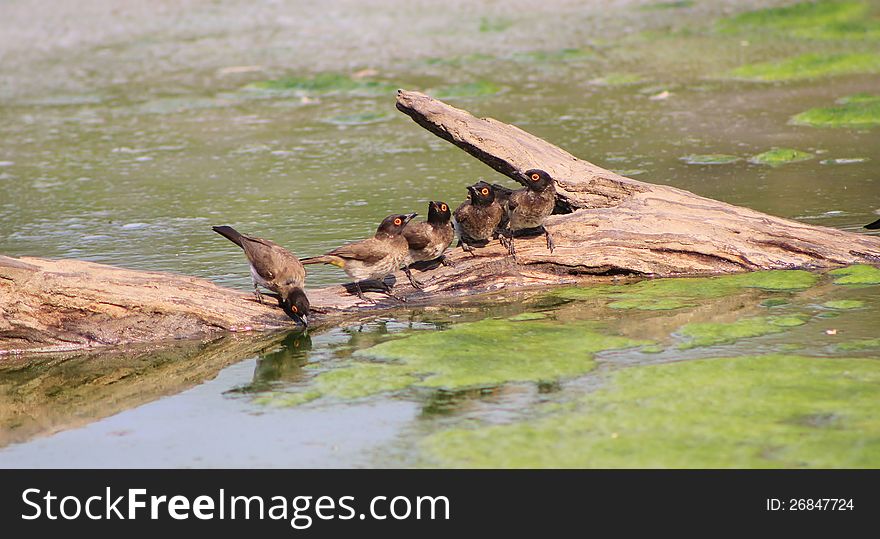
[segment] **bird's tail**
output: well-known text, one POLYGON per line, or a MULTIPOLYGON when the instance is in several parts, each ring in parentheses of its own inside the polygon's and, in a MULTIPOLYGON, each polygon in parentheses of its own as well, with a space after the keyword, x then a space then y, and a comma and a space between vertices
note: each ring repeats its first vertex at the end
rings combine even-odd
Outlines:
POLYGON ((300 260, 302 264, 306 265, 313 264, 331 264, 340 267, 344 267, 344 259, 336 256, 328 255, 322 255, 320 256, 310 257, 304 258, 300 260))
POLYGON ((876 229, 880 229, 880 219, 877 220, 864 226, 865 229, 876 230, 876 229))
POLYGON ((242 234, 241 234, 233 228, 229 226, 213 226, 212 230, 225 237, 240 247, 242 247, 242 234))

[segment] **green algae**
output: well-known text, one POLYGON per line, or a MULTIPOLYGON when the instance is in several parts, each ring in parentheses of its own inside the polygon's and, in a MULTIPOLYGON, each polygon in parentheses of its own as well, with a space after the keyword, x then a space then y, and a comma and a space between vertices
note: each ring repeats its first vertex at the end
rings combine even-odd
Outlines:
POLYGON ((507 318, 507 320, 514 321, 523 321, 538 320, 547 318, 547 314, 539 312, 527 312, 507 318))
POLYGON ((806 79, 830 76, 862 73, 869 74, 880 72, 880 54, 871 53, 826 54, 809 53, 776 62, 768 62, 746 65, 728 72, 727 76, 737 79, 768 82, 806 79))
POLYGON ((864 301, 856 300, 834 300, 823 303, 822 306, 827 308, 839 310, 846 310, 862 308, 865 304, 864 301))
POLYGON ((805 39, 818 40, 872 40, 880 38, 880 21, 869 15, 869 3, 862 1, 843 1, 822 0, 813 2, 803 2, 783 7, 763 9, 744 13, 719 21, 719 29, 724 33, 739 33, 747 31, 776 34, 805 39))
POLYGON ((875 349, 880 349, 880 338, 875 338, 871 339, 866 339, 844 342, 837 345, 835 349, 842 351, 857 351, 875 349))
POLYGON ((314 400, 322 396, 321 392, 313 390, 309 391, 297 392, 267 392, 255 397, 252 402, 258 405, 267 406, 277 408, 298 406, 314 400))
POLYGON ((608 304, 608 308, 619 309, 633 309, 651 311, 672 310, 696 306, 696 304, 683 301, 678 299, 667 298, 665 299, 658 299, 650 301, 646 301, 643 299, 632 299, 616 301, 608 304))
POLYGON ((479 32, 484 33, 495 33, 502 32, 508 29, 513 25, 513 21, 506 18, 497 18, 481 17, 479 27, 479 32))
POLYGON ((813 108, 792 117, 792 123, 800 125, 807 125, 817 127, 871 127, 880 125, 880 95, 857 95, 839 100, 837 106, 813 108))
POLYGON ((684 163, 695 165, 719 165, 735 163, 741 160, 739 156, 724 154, 692 154, 680 158, 684 163))
POLYGON ((357 362, 348 367, 335 369, 321 373, 315 379, 315 388, 321 395, 330 396, 341 399, 354 399, 404 389, 416 383, 418 379, 396 365, 357 362))
POLYGON ((593 354, 601 351, 634 347, 649 343, 618 336, 600 334, 595 324, 581 322, 559 325, 552 321, 517 321, 487 319, 477 322, 458 324, 445 331, 415 333, 407 337, 390 341, 356 352, 355 357, 398 362, 405 371, 423 377, 420 386, 450 389, 497 385, 509 382, 553 381, 586 373, 594 367, 593 354))
POLYGON ((628 286, 628 292, 638 296, 655 298, 668 297, 690 297, 697 298, 720 297, 730 294, 742 289, 753 288, 771 291, 794 291, 807 289, 814 285, 819 277, 812 273, 801 270, 772 270, 759 272, 740 273, 716 277, 660 279, 643 281, 628 286))
POLYGON ((679 345, 679 350, 733 343, 743 339, 784 332, 788 328, 795 327, 807 323, 802 318, 791 316, 784 317, 763 317, 745 318, 734 322, 724 323, 703 322, 687 324, 679 329, 679 334, 689 340, 679 345))
POLYGON ((256 403, 272 406, 295 406, 320 398, 350 400, 417 387, 456 391, 493 387, 511 382, 555 383, 559 380, 585 374, 595 367, 594 354, 602 351, 648 346, 653 342, 601 334, 595 324, 582 322, 560 325, 545 318, 541 313, 525 313, 511 319, 491 319, 454 325, 450 329, 427 332, 415 332, 356 351, 352 355, 356 360, 315 375, 309 388, 300 392, 268 393, 255 398, 256 403))
POLYGON ((376 363, 355 362, 346 366, 325 371, 316 375, 311 386, 307 389, 300 391, 265 392, 252 399, 255 404, 273 407, 295 407, 322 398, 352 400, 380 394, 398 391, 411 386, 420 380, 396 365, 376 363))
POLYGON ((818 275, 802 270, 772 270, 768 271, 743 273, 720 277, 714 279, 720 286, 730 286, 742 288, 756 288, 771 291, 795 291, 802 290, 812 287, 819 279, 818 275))
POLYGON ((787 305, 790 303, 786 300, 781 298, 769 298, 761 303, 761 305, 768 308, 772 308, 787 305))
POLYGON ((652 467, 695 468, 880 467, 880 421, 875 404, 880 398, 880 361, 869 359, 823 359, 795 356, 771 355, 763 356, 698 360, 622 369, 611 374, 602 389, 584 397, 578 410, 558 413, 540 419, 493 427, 449 429, 429 436, 420 444, 428 466, 523 468, 527 467, 630 468, 652 467))
POLYGON ((376 95, 393 93, 396 89, 394 85, 379 81, 353 78, 347 75, 332 73, 321 73, 311 77, 289 76, 276 79, 254 82, 247 85, 245 89, 278 92, 288 92, 300 94, 318 95, 339 93, 376 95))
POLYGON ((574 301, 610 300, 609 307, 617 309, 657 310, 670 310, 693 306, 696 299, 716 298, 731 295, 746 289, 754 288, 774 292, 798 291, 809 288, 817 282, 820 276, 803 270, 773 270, 769 271, 742 273, 715 277, 695 278, 678 278, 646 280, 631 284, 560 288, 549 292, 547 297, 574 301))
POLYGON ((808 321, 800 316, 792 315, 790 316, 784 316, 776 317, 770 320, 770 323, 776 326, 784 328, 796 327, 804 324, 808 321))
POLYGON ((474 82, 444 86, 437 88, 428 90, 428 93, 437 98, 443 99, 460 97, 484 97, 494 95, 500 92, 502 88, 494 83, 487 81, 478 81, 474 82))
POLYGON ((798 162, 812 159, 814 155, 810 153, 788 148, 775 148, 768 151, 753 156, 749 158, 749 162, 755 164, 774 166, 778 166, 790 163, 798 162))
POLYGON ((834 284, 843 285, 869 285, 880 284, 880 268, 867 265, 855 265, 830 271, 829 274, 835 277, 834 284))

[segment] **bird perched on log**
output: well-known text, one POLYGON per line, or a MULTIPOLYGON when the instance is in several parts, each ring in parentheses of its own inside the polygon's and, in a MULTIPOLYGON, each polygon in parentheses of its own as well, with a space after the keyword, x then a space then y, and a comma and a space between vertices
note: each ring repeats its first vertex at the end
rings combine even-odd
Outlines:
POLYGON ((484 181, 480 181, 468 188, 467 200, 454 211, 454 226, 459 239, 459 245, 468 252, 472 252, 474 246, 483 247, 492 239, 496 237, 504 215, 504 210, 496 199, 496 194, 493 186, 484 181))
POLYGON ((876 229, 880 229, 880 219, 877 220, 864 226, 865 229, 876 230, 876 229))
POLYGON ((413 278, 409 265, 416 263, 437 260, 444 265, 452 265, 443 254, 454 238, 454 231, 450 221, 451 213, 447 203, 440 201, 431 201, 428 205, 428 216, 425 222, 409 222, 404 229, 403 234, 408 243, 408 258, 403 268, 411 284, 418 289, 422 289, 424 285, 413 278))
POLYGON ((306 273, 305 269, 299 259, 290 251, 272 241, 242 234, 229 226, 213 226, 213 230, 242 248, 248 260, 256 297, 259 302, 263 304, 262 295, 259 290, 260 286, 279 294, 279 304, 286 314, 306 327, 308 326, 308 317, 310 309, 310 303, 303 289, 306 273))
POLYGON ((357 294, 360 299, 365 300, 361 287, 362 281, 377 281, 382 287, 385 294, 400 301, 404 300, 392 294, 391 289, 382 279, 402 266, 408 257, 409 247, 406 239, 402 234, 407 224, 417 213, 390 215, 383 220, 373 237, 341 246, 323 255, 303 259, 302 264, 330 264, 341 268, 354 282, 357 294))
POLYGON ((556 198, 556 191, 554 181, 547 172, 539 169, 529 169, 523 175, 526 187, 516 190, 512 190, 500 185, 493 185, 497 197, 506 214, 506 226, 502 230, 502 236, 511 254, 515 256, 514 237, 537 235, 543 233, 546 238, 547 247, 552 254, 555 246, 551 235, 544 225, 545 220, 554 210, 556 198))

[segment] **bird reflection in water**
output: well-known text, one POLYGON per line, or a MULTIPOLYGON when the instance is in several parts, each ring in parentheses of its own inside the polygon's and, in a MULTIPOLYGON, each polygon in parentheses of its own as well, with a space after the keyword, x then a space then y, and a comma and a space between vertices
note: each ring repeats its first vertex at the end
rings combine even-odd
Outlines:
POLYGON ((252 382, 246 386, 239 388, 237 392, 250 393, 265 391, 281 383, 299 382, 303 376, 302 367, 308 362, 308 353, 312 347, 311 338, 307 332, 295 331, 289 333, 278 343, 260 356, 257 360, 252 382))

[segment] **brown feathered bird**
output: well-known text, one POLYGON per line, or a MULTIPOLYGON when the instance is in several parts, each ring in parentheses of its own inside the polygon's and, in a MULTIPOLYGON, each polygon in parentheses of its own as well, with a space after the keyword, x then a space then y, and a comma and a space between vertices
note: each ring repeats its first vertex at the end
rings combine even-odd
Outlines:
POLYGON ((228 226, 213 226, 213 230, 242 248, 249 262, 255 294, 259 302, 263 303, 259 287, 261 286, 279 295, 279 304, 289 316, 307 327, 310 308, 309 301, 303 289, 306 273, 305 269, 299 259, 290 251, 272 241, 242 234, 228 226))
POLYGON ((360 299, 365 300, 361 287, 362 281, 377 281, 383 288, 385 294, 396 299, 404 301, 391 293, 391 287, 384 283, 383 278, 402 267, 408 256, 408 244, 402 233, 408 222, 418 214, 392 214, 383 220, 373 237, 341 246, 323 255, 303 259, 302 264, 330 264, 341 268, 354 281, 357 294, 360 299))
POLYGON ((474 246, 482 247, 497 236, 498 229, 504 216, 504 210, 496 199, 496 194, 493 186, 484 181, 480 181, 468 188, 468 199, 457 208, 454 213, 454 225, 461 247, 468 252, 472 251, 474 246))
POLYGON ((537 235, 542 233, 545 235, 547 247, 552 254, 554 247, 554 243, 550 233, 543 224, 547 216, 551 215, 555 207, 556 195, 555 183, 548 173, 539 169, 531 169, 522 174, 526 187, 516 190, 512 190, 499 185, 493 185, 499 200, 506 213, 506 226, 501 230, 511 254, 515 256, 514 237, 537 235))
POLYGON ((423 285, 412 276, 409 266, 415 263, 438 260, 445 265, 451 265, 443 254, 454 238, 454 231, 450 221, 451 213, 447 203, 440 201, 430 201, 428 207, 428 216, 425 222, 409 222, 404 229, 403 234, 408 243, 408 257, 404 264, 403 269, 411 284, 418 289, 422 289, 423 285))

